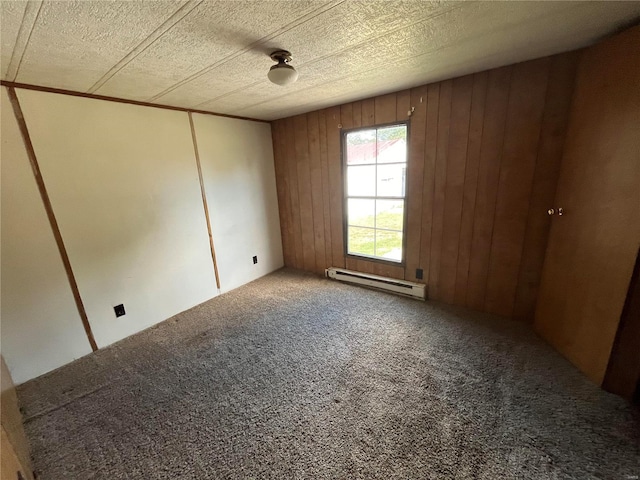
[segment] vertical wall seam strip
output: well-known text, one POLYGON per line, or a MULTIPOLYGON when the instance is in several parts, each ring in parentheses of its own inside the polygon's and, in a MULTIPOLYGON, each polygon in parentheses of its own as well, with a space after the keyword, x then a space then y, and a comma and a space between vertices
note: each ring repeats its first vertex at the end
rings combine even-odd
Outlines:
POLYGON ((98 349, 86 312, 70 262, 60 231, 40 169, 22 110, 16 93, 14 87, 8 87, 8 93, 10 100, 21 134, 31 166, 38 189, 58 248, 79 314, 87 337, 93 351, 99 350, 98 349))
POLYGON ((220 283, 214 244, 206 194, 201 165, 194 124, 191 112, 188 112, 188 116, 190 125, 195 157, 199 179, 201 194, 208 232, 211 254, 215 276, 217 289, 220 290, 220 283))

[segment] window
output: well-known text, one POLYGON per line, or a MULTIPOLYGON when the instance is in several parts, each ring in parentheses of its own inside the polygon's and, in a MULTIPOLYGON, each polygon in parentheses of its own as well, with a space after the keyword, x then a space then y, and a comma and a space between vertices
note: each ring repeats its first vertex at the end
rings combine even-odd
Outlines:
POLYGON ((407 156, 407 124, 402 124, 364 129, 344 133, 345 184, 346 232, 347 254, 399 263, 403 262, 403 246, 405 210, 405 195, 407 156))

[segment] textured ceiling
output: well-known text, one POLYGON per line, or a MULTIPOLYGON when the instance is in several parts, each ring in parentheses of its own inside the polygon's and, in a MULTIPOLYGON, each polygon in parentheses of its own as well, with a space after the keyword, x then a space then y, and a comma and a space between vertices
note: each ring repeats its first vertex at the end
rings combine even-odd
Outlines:
POLYGON ((586 46, 640 18, 640 2, 482 2, 313 0, 37 1, 1 1, 1 67, 4 80, 270 120, 328 106, 586 46), (300 75, 298 82, 283 88, 270 83, 265 75, 272 63, 267 53, 282 48, 290 50, 300 75))

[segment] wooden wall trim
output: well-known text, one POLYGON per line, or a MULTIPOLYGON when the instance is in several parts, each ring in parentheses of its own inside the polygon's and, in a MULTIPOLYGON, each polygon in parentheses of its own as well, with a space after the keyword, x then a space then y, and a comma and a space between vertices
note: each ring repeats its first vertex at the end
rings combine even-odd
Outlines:
POLYGON ((270 121, 248 117, 239 116, 228 114, 217 113, 208 111, 160 104, 116 97, 107 96, 49 87, 44 86, 20 83, 0 80, 0 85, 10 88, 21 89, 51 93, 114 102, 147 107, 158 108, 168 110, 203 114, 235 119, 266 123, 271 123, 270 121))
POLYGON ((532 322, 550 223, 545 211, 554 199, 579 53, 570 52, 353 102, 272 122, 275 161, 278 166, 277 183, 281 198, 288 201, 281 214, 285 265, 319 273, 331 265, 428 284, 429 298, 532 322), (406 120, 411 109, 407 182, 405 266, 387 265, 359 258, 345 257, 343 231, 343 183, 341 149, 341 130, 406 120), (416 278, 417 268, 423 271, 423 279, 416 278))
POLYGON ((19 480, 31 480, 33 477, 29 469, 22 464, 14 446, 10 441, 4 426, 0 426, 0 478, 10 480, 16 479, 19 480))
POLYGON ((99 350, 98 349, 86 312, 70 262, 60 231, 59 227, 40 169, 38 162, 19 101, 14 87, 8 87, 8 94, 21 134, 39 192, 61 257, 78 312, 80 317, 89 342, 93 351, 99 350))
POLYGON ((1 383, 0 414, 1 433, 2 439, 0 449, 0 463, 1 471, 0 478, 9 480, 15 479, 17 470, 21 472, 26 480, 33 479, 29 440, 24 432, 23 419, 19 407, 19 402, 11 375, 2 356, 0 356, 0 379, 1 383))
POLYGON ((193 144, 195 157, 199 180, 201 194, 205 216, 209 240, 211 254, 217 289, 221 289, 217 263, 209 211, 202 171, 196 133, 191 111, 188 114, 189 121, 193 144))

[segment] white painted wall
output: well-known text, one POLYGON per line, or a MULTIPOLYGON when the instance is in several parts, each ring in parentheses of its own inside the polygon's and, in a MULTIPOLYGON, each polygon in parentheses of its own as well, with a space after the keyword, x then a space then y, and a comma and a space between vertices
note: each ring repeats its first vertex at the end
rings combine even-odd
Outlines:
POLYGON ((211 221, 222 291, 228 291, 282 267, 283 260, 270 124, 197 114, 193 116, 211 221), (251 258, 258 255, 258 264, 254 265, 251 258))
POLYGON ((155 324, 211 298, 217 294, 190 128, 187 113, 18 89, 18 94, 52 204, 97 344, 102 347, 155 324), (116 319, 112 306, 125 304, 126 315, 116 319))
MULTIPOLYGON (((217 292, 188 117, 187 113, 17 89, 19 97, 49 195, 98 347, 103 347, 161 321, 215 296, 217 292), (112 306, 124 302, 128 314, 116 320, 112 306)), ((4 86, 2 94, 2 215, 1 228, 2 274, 1 317, 2 353, 17 384, 21 383, 91 352, 37 187, 4 86)), ((283 266, 270 126, 267 124, 194 114, 222 289, 228 291, 283 266), (252 265, 253 254, 259 257, 258 265, 252 265)))
POLYGON ((2 132, 1 139, 1 252, 1 349, 15 382, 20 383, 56 368, 91 352, 91 348, 84 331, 55 241, 34 178, 22 139, 5 90, 3 86, 0 103, 2 132))

